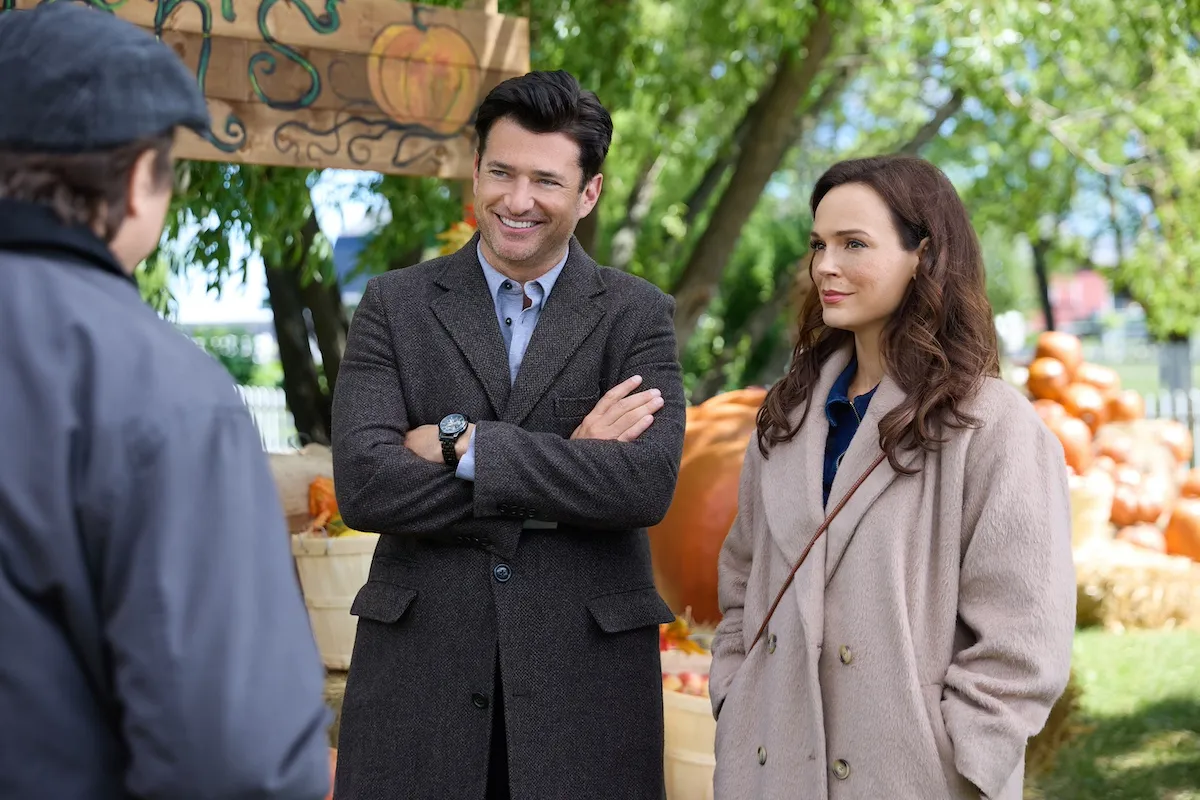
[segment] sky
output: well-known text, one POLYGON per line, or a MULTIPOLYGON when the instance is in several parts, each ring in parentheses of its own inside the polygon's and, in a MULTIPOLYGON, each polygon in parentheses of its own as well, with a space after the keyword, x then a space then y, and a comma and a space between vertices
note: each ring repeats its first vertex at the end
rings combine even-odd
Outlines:
MULTIPOLYGON (((234 323, 266 323, 272 321, 271 311, 264 305, 267 298, 264 267, 260 257, 252 256, 246 260, 246 277, 227 279, 220 294, 208 291, 205 277, 198 271, 193 274, 172 277, 170 287, 177 304, 173 321, 181 325, 220 325, 234 323)), ((373 177, 373 173, 350 170, 327 170, 312 191, 321 230, 334 242, 340 235, 362 235, 372 223, 367 218, 368 205, 349 196, 347 189, 373 177)), ((249 249, 243 241, 231 242, 231 248, 238 257, 249 249)))

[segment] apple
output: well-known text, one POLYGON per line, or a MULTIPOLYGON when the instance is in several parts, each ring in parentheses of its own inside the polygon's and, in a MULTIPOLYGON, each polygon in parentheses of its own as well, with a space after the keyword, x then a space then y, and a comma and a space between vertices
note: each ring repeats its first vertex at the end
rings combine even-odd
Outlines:
POLYGON ((670 691, 683 691, 683 683, 678 675, 667 673, 663 673, 663 688, 670 691))

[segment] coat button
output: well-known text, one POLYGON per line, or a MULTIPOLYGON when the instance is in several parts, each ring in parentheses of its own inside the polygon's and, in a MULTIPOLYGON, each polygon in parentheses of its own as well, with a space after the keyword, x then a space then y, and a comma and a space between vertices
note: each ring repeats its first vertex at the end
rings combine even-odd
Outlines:
POLYGON ((502 583, 506 582, 511 578, 512 572, 510 567, 506 564, 499 564, 494 567, 493 572, 494 576, 497 581, 502 583))
POLYGON ((849 665, 853 659, 853 655, 849 647, 843 644, 839 649, 839 660, 845 665, 849 665))
POLYGON ((486 709, 488 706, 488 698, 479 693, 474 693, 471 698, 474 706, 479 709, 486 709))
POLYGON ((764 766, 767 758, 767 753, 764 747, 760 746, 757 751, 758 763, 764 766))
POLYGON ((850 776, 850 765, 843 759, 839 759, 833 762, 832 769, 835 779, 844 780, 850 776))
POLYGON ((777 641, 776 635, 772 633, 768 635, 767 640, 767 647, 768 653, 774 653, 776 649, 777 641))

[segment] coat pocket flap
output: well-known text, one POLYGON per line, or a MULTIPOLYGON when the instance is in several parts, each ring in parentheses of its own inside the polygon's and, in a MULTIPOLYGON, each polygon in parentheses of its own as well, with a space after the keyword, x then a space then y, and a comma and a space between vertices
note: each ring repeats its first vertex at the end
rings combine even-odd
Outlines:
POLYGON ((389 624, 397 622, 401 618, 418 594, 416 590, 379 580, 368 580, 361 588, 355 597, 350 610, 351 615, 389 624))
POLYGON ((654 586, 598 596, 586 601, 586 605, 599 626, 605 633, 616 633, 671 622, 675 619, 675 615, 659 595, 654 586))

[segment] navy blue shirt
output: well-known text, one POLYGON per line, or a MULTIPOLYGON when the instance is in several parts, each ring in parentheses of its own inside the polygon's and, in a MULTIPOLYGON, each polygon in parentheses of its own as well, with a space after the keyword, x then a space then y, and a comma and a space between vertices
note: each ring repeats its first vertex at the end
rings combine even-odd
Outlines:
POLYGON ((825 454, 823 476, 823 502, 827 506, 832 485, 842 458, 855 434, 877 387, 851 400, 849 396, 849 389, 857 367, 856 357, 852 356, 850 362, 832 386, 825 404, 825 411, 829 425, 825 454))

